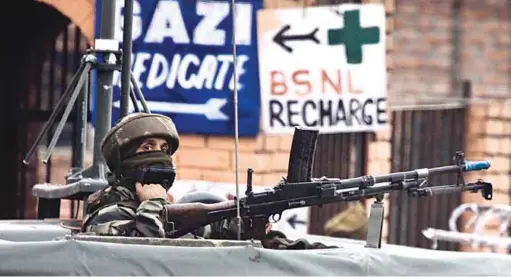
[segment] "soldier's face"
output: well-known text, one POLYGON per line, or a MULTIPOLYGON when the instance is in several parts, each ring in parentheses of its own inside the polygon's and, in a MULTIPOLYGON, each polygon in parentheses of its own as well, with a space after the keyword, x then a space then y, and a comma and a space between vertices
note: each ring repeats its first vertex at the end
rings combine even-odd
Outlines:
POLYGON ((146 138, 140 145, 136 151, 137 153, 151 151, 160 151, 167 152, 169 149, 167 141, 163 139, 157 138, 146 138))

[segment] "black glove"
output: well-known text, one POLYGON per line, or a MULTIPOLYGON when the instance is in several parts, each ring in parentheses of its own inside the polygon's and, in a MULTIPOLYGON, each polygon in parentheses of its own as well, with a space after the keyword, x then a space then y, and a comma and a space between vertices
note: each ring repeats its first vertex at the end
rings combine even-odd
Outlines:
POLYGON ((294 241, 287 238, 283 233, 279 231, 272 230, 266 234, 266 238, 261 241, 264 248, 272 249, 287 250, 294 250, 317 249, 340 248, 336 246, 328 246, 322 243, 317 242, 311 243, 304 239, 299 239, 294 241))

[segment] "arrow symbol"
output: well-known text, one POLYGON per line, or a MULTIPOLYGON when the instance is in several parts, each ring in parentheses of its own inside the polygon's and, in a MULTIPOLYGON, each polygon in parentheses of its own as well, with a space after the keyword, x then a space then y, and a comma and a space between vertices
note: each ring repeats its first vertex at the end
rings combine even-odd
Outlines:
POLYGON ((296 224, 301 224, 306 225, 306 222, 304 221, 297 220, 297 214, 293 214, 292 216, 287 219, 287 221, 292 228, 295 229, 296 224))
POLYGON ((290 53, 292 53, 293 49, 285 44, 286 41, 302 41, 309 40, 313 41, 318 44, 321 42, 316 38, 317 31, 318 33, 319 28, 315 28, 313 31, 308 34, 300 35, 285 35, 286 32, 291 28, 290 25, 286 25, 274 36, 273 41, 280 46, 286 51, 290 53))
MULTIPOLYGON (((157 101, 146 101, 149 110, 156 112, 169 113, 190 114, 203 115, 209 120, 227 120, 230 118, 220 110, 227 102, 227 100, 223 98, 210 98, 206 103, 202 104, 176 103, 157 101)), ((129 112, 133 112, 135 110, 132 102, 130 100, 129 105, 129 112)), ((113 107, 120 108, 120 100, 118 100, 113 103, 113 107)), ((137 105, 141 106, 141 102, 139 100, 137 105)))

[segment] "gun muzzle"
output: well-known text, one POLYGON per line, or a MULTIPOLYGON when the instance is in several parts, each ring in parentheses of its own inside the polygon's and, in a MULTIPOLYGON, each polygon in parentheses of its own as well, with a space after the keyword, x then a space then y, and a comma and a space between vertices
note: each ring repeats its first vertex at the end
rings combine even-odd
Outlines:
POLYGON ((467 172, 470 171, 477 171, 482 170, 489 169, 491 165, 489 161, 466 161, 463 166, 463 171, 467 172))

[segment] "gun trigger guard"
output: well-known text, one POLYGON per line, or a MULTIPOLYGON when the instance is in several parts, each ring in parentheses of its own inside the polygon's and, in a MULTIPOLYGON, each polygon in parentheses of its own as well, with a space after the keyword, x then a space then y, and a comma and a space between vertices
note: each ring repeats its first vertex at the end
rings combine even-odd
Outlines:
POLYGON ((271 223, 277 223, 281 218, 281 214, 272 214, 270 217, 271 220, 268 221, 271 223))

